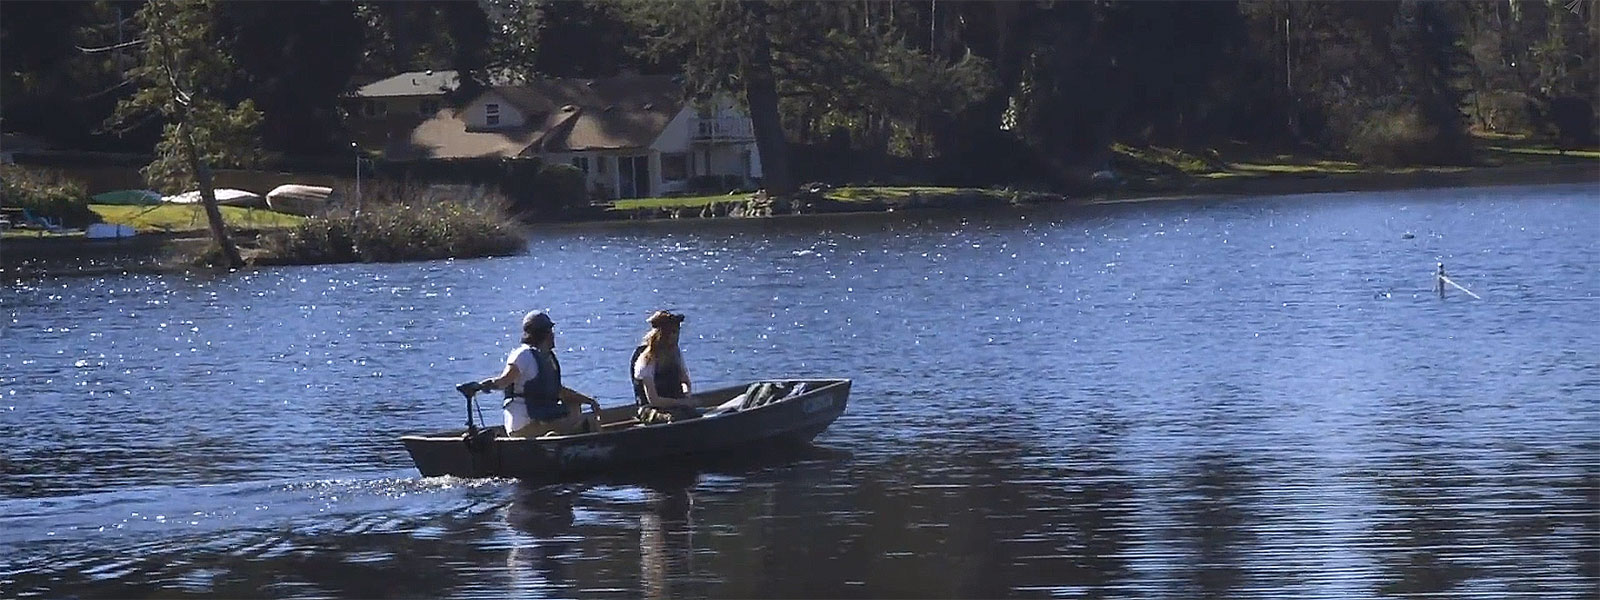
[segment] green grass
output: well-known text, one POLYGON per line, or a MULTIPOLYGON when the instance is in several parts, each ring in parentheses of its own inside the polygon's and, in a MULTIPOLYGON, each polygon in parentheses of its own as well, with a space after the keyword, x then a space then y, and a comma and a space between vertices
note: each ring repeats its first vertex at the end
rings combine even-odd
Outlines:
POLYGON ((52 232, 40 229, 9 229, 0 232, 0 238, 6 239, 73 238, 83 236, 83 232, 76 230, 70 230, 58 232, 52 232))
POLYGON ((1523 147, 1489 146, 1489 150, 1506 153, 1542 156, 1563 156, 1577 158, 1600 159, 1600 150, 1568 150, 1564 152, 1552 146, 1537 147, 1523 147))
POLYGON ((1259 177, 1279 175, 1316 176, 1370 174, 1404 174, 1424 172, 1458 172, 1468 170, 1469 167, 1368 167, 1345 161, 1318 160, 1299 163, 1231 163, 1228 170, 1199 174, 1202 178, 1217 179, 1236 177, 1259 177))
POLYGON ((689 197, 673 197, 630 199, 620 199, 613 202, 612 210, 627 210, 673 208, 702 208, 708 205, 723 202, 742 202, 749 198, 749 194, 738 194, 732 195, 722 194, 720 195, 689 197))
MULTIPOLYGON (((1136 167, 1124 175, 1137 179, 1140 171, 1176 171, 1195 178, 1213 180, 1265 178, 1287 176, 1294 177, 1461 172, 1473 167, 1424 166, 1402 167, 1385 167, 1360 164, 1352 161, 1283 154, 1271 155, 1245 155, 1208 150, 1196 152, 1156 147, 1133 147, 1119 144, 1114 149, 1125 161, 1149 166, 1143 169, 1136 167)), ((1589 150, 1568 151, 1563 155, 1553 147, 1522 144, 1514 137, 1500 136, 1491 139, 1508 145, 1481 145, 1489 164, 1515 163, 1528 165, 1555 164, 1566 161, 1600 158, 1600 152, 1589 150)), ((1479 141, 1491 141, 1481 136, 1479 141)))
MULTIPOLYGON (((828 199, 843 202, 899 202, 907 200, 913 193, 930 198, 948 195, 965 194, 976 194, 991 195, 998 199, 1008 198, 1001 191, 983 189, 924 186, 853 186, 831 189, 823 195, 828 199)), ((750 196, 746 194, 733 195, 632 199, 622 199, 614 202, 611 210, 668 209, 699 209, 712 204, 728 202, 745 202, 750 196)))
MULTIPOLYGON (((90 208, 107 223, 129 225, 141 233, 156 232, 183 232, 203 230, 207 229, 207 220, 202 206, 167 204, 151 206, 113 205, 91 204, 90 208)), ((297 225, 304 221, 303 217, 261 209, 252 209, 222 205, 221 209, 225 222, 232 227, 263 229, 283 228, 297 225)))
POLYGON ((990 195, 998 199, 1005 197, 1001 191, 976 188, 937 187, 929 186, 863 186, 861 187, 841 187, 828 191, 825 195, 828 199, 845 202, 897 202, 906 200, 913 194, 929 198, 951 195, 967 194, 990 195))

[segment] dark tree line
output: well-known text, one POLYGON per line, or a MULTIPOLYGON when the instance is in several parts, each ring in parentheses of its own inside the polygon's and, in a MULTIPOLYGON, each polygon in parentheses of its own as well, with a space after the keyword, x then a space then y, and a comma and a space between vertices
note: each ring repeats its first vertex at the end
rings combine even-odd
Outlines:
MULTIPOLYGON (((716 0, 664 2, 498 0, 426 1, 231 1, 212 4, 213 40, 237 65, 223 90, 229 103, 250 99, 263 114, 260 135, 267 151, 297 156, 336 152, 346 146, 338 96, 362 82, 404 70, 454 68, 471 74, 464 96, 493 81, 541 76, 606 76, 626 71, 683 74, 695 94, 727 92, 749 105, 774 176, 790 187, 800 178, 830 173, 829 156, 890 170, 904 164, 945 165, 939 172, 976 183, 1038 178, 1060 183, 1106 165, 1114 143, 1202 148, 1230 142, 1396 163, 1454 163, 1470 160, 1471 130, 1546 136, 1569 145, 1595 144, 1594 106, 1600 83, 1600 11, 1592 1, 1514 0, 1450 3, 1413 0, 1174 2, 1020 0, 972 2, 949 0, 894 1, 716 0), (785 177, 783 155, 792 149, 795 176, 785 177)), ((103 125, 118 101, 133 92, 122 83, 131 59, 124 45, 142 35, 131 19, 143 1, 41 2, 8 0, 0 5, 0 126, 79 149, 148 152, 160 127, 131 125, 112 135, 103 125)))

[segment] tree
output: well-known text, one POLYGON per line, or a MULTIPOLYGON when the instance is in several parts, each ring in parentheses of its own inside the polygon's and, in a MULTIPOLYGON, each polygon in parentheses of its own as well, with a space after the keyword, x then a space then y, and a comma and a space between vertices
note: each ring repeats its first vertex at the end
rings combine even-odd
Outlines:
POLYGON ((489 42, 490 70, 514 80, 525 81, 536 77, 541 33, 544 16, 543 3, 538 0, 480 0, 492 31, 489 42))
POLYGON ((212 0, 149 1, 135 16, 143 35, 140 62, 127 73, 139 90, 119 103, 111 122, 119 126, 137 122, 146 115, 158 114, 166 123, 152 163, 143 169, 146 179, 160 190, 181 190, 197 183, 213 238, 228 267, 243 266, 241 255, 229 236, 216 200, 211 164, 239 165, 250 161, 255 148, 254 133, 262 118, 249 99, 230 107, 217 98, 231 67, 228 56, 219 50, 211 34, 212 0))
POLYGON ((222 93, 227 100, 251 99, 264 115, 260 133, 264 147, 291 155, 308 155, 348 149, 348 138, 340 134, 339 97, 347 89, 361 53, 362 33, 353 2, 279 2, 232 0, 216 3, 214 33, 236 65, 222 93))
POLYGON ((795 26, 806 25, 793 19, 773 19, 773 12, 793 10, 795 3, 760 0, 681 0, 672 2, 653 2, 624 5, 631 20, 649 35, 650 49, 657 54, 681 53, 686 56, 685 74, 689 95, 701 101, 721 92, 733 93, 742 99, 749 111, 762 164, 764 189, 776 196, 792 194, 798 187, 789 172, 788 142, 784 134, 779 108, 779 92, 773 64, 774 49, 769 34, 775 22, 785 22, 795 26))
POLYGON ((105 151, 125 151, 150 145, 158 132, 152 127, 139 128, 124 139, 108 139, 95 129, 115 107, 119 97, 131 89, 123 79, 131 46, 120 45, 119 32, 134 38, 134 33, 118 30, 119 20, 129 24, 136 7, 126 2, 101 2, 0 2, 0 108, 4 131, 34 134, 63 147, 105 151))

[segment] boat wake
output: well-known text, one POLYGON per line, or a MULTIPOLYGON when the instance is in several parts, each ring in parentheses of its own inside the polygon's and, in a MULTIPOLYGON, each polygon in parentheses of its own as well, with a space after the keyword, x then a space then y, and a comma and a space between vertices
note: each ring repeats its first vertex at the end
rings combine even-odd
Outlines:
MULTIPOLYGON (((219 485, 141 488, 63 497, 0 500, 0 553, 13 558, 0 567, 0 587, 8 588, 35 577, 68 573, 94 581, 143 578, 165 557, 175 564, 190 563, 185 557, 210 556, 221 562, 255 561, 292 555, 317 537, 389 534, 422 538, 438 537, 445 529, 429 522, 438 518, 477 519, 503 506, 511 480, 469 480, 446 477, 420 479, 396 476, 302 481, 266 481, 219 485)), ((172 573, 171 583, 205 575, 185 571, 172 573)))

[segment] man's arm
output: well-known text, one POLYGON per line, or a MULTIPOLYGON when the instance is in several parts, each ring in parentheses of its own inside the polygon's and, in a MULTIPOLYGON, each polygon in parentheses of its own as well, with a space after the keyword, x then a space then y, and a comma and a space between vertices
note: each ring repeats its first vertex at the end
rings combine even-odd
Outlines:
POLYGON ((515 364, 507 364, 501 374, 495 377, 483 380, 480 384, 481 389, 486 390, 503 389, 509 386, 512 382, 516 381, 519 374, 518 369, 515 364))
POLYGON ((586 395, 563 386, 559 391, 558 396, 561 401, 569 403, 575 403, 588 404, 596 411, 600 411, 600 406, 596 400, 586 395))

